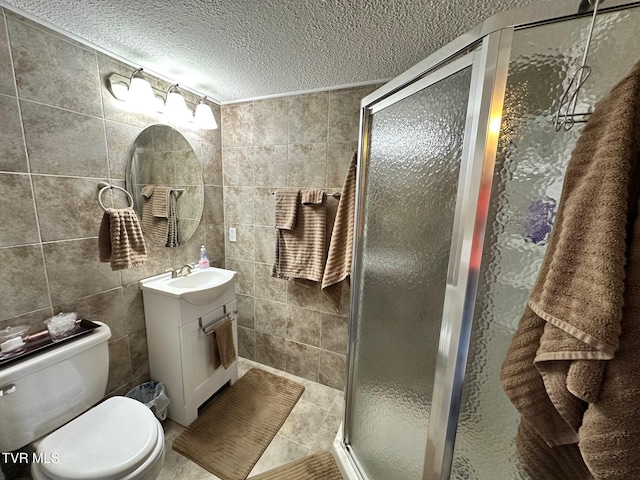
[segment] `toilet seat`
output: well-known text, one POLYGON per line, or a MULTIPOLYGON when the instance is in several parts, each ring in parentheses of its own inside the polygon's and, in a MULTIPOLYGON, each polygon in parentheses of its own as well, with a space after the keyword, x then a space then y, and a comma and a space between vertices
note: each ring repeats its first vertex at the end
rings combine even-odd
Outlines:
POLYGON ((32 464, 32 474, 35 479, 78 480, 108 480, 145 478, 150 471, 161 467, 164 456, 164 435, 161 425, 150 410, 140 402, 126 397, 112 397, 73 420, 40 441, 35 454, 40 461, 32 464))

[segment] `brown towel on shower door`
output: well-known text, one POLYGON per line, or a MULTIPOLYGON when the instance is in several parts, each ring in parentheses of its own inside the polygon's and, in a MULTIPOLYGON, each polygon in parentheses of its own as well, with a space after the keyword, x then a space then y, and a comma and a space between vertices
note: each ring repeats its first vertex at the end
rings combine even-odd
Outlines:
POLYGON ((322 282, 322 289, 332 302, 337 310, 340 306, 341 300, 343 281, 349 278, 351 273, 354 232, 355 203, 356 187, 357 152, 353 153, 342 190, 330 241, 329 250, 322 282))
POLYGON ((522 417, 516 445, 524 467, 534 480, 561 479, 594 479, 621 480, 640 479, 640 219, 637 214, 640 178, 640 66, 639 61, 631 71, 596 108, 579 138, 567 169, 561 200, 550 243, 526 309, 514 336, 502 368, 501 378, 504 389, 522 417))
POLYGON ((210 334, 211 344, 211 355, 214 368, 217 369, 221 363, 226 370, 236 359, 236 353, 233 336, 232 321, 228 316, 218 322, 213 327, 213 333, 210 334))
POLYGON ((139 266, 145 263, 147 256, 146 246, 137 215, 131 207, 121 209, 108 208, 103 216, 100 227, 98 241, 100 262, 110 262, 112 270, 119 270, 139 266))

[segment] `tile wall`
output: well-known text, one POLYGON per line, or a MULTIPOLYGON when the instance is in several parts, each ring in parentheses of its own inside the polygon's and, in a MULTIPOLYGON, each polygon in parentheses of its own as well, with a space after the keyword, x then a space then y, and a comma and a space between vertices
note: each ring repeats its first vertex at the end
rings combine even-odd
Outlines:
MULTIPOLYGON (((108 393, 123 393, 149 377, 144 315, 139 280, 198 258, 200 244, 206 243, 213 265, 223 266, 224 256, 220 130, 203 131, 178 128, 189 141, 202 162, 205 188, 205 209, 202 222, 191 239, 175 249, 149 245, 149 259, 143 267, 113 272, 107 264, 98 262, 98 229, 103 212, 97 202, 98 182, 104 179, 123 187, 130 145, 146 126, 163 122, 162 118, 135 113, 113 98, 105 87, 105 79, 114 72, 129 76, 132 68, 7 10, 0 9, 0 226, 0 327, 30 323, 37 331, 43 328, 42 320, 62 311, 78 311, 82 317, 107 323, 111 328, 108 393)), ((115 207, 124 206, 125 197, 116 191, 114 195, 115 207)), ((219 124, 221 108, 212 105, 219 124)), ((169 86, 154 79, 156 87, 164 89, 169 86)))
MULTIPOLYGON (((239 337, 240 355, 275 368, 339 389, 344 388, 347 339, 348 289, 346 289, 341 308, 337 311, 317 286, 310 288, 300 284, 270 277, 275 248, 274 191, 280 187, 321 188, 328 192, 341 191, 349 161, 357 148, 360 100, 376 88, 371 86, 226 105, 222 107, 222 151, 226 244, 226 267, 238 271, 239 337), (236 227, 237 243, 228 241, 228 227, 236 227)), ((327 198, 328 228, 330 232, 338 200, 327 198)))

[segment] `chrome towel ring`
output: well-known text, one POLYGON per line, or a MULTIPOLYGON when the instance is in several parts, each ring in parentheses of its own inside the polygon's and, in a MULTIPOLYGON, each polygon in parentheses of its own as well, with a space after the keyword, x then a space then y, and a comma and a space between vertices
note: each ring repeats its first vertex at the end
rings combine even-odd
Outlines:
POLYGON ((115 189, 119 190, 123 192, 127 195, 129 202, 129 208, 132 208, 134 206, 134 202, 133 198, 129 192, 125 189, 121 187, 114 185, 108 183, 103 181, 98 184, 98 186, 100 189, 98 196, 98 201, 102 209, 107 213, 107 209, 104 204, 102 200, 102 195, 106 190, 111 189, 115 189))

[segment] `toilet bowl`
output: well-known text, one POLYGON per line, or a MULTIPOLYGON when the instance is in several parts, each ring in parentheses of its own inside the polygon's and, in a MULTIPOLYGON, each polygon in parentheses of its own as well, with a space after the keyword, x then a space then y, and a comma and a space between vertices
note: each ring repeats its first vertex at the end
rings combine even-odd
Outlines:
POLYGON ((38 441, 31 468, 33 480, 79 480, 110 479, 129 480, 152 479, 158 477, 164 458, 164 433, 161 425, 150 410, 140 402, 126 397, 111 397, 45 437, 38 441))

